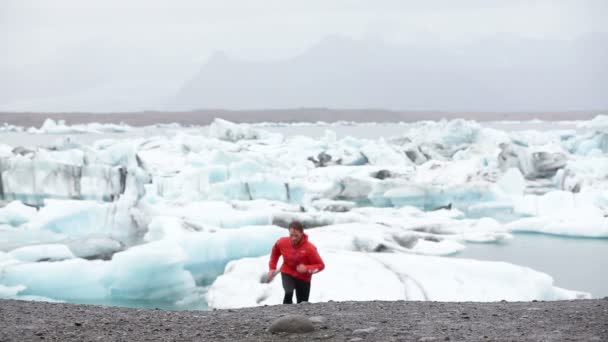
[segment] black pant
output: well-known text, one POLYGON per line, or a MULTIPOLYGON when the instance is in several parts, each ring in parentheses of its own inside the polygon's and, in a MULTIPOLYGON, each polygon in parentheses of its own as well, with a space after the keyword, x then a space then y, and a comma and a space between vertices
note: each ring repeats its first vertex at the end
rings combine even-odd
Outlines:
POLYGON ((294 288, 296 293, 297 303, 300 303, 304 301, 308 302, 310 291, 310 283, 303 280, 298 279, 290 275, 285 273, 281 273, 282 279, 282 283, 285 293, 283 304, 293 304, 293 296, 294 288))

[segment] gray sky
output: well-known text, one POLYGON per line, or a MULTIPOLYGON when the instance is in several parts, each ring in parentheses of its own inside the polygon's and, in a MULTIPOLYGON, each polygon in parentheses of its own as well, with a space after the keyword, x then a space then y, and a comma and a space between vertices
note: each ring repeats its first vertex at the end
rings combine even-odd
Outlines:
POLYGON ((88 0, 0 0, 0 106, 0 110, 67 111, 127 111, 147 109, 162 109, 186 81, 194 77, 214 51, 222 50, 233 59, 257 61, 287 59, 300 54, 327 36, 339 35, 354 39, 372 39, 394 44, 412 44, 418 46, 458 46, 507 34, 528 38, 547 39, 574 39, 593 32, 608 32, 608 1, 547 1, 521 0, 499 1, 479 0, 373 1, 341 0, 271 1, 235 0, 212 1, 202 0, 88 0))

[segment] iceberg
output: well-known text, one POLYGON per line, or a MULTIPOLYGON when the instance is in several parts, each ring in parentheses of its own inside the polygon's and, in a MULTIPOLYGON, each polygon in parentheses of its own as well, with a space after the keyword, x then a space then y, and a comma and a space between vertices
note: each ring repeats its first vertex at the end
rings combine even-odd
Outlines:
POLYGON ((196 286, 194 279, 190 273, 184 269, 187 257, 184 251, 174 241, 158 241, 133 247, 125 251, 116 253, 109 264, 106 272, 100 282, 108 292, 109 296, 115 300, 124 301, 149 300, 172 303, 182 299, 194 291, 196 286))
POLYGON ((214 307, 235 307, 279 303, 281 282, 261 283, 270 249, 293 219, 303 222, 311 239, 327 257, 327 271, 315 276, 312 300, 532 300, 569 299, 587 295, 555 287, 550 276, 517 265, 466 260, 459 262, 447 257, 479 243, 506 245, 513 239, 526 238, 521 232, 605 239, 608 235, 608 162, 603 116, 581 125, 542 123, 546 130, 494 129, 508 125, 460 120, 390 124, 367 123, 238 124, 218 119, 208 126, 156 125, 142 128, 94 124, 76 125, 47 121, 41 129, 9 128, 25 140, 33 134, 48 147, 0 145, 0 297, 180 309, 214 307), (302 135, 319 128, 330 128, 316 137, 302 135), (359 292, 334 285, 350 281, 359 292), (61 139, 57 134, 75 134, 61 139))
POLYGON ((443 187, 439 187, 431 185, 418 184, 418 185, 405 186, 390 190, 384 193, 384 197, 388 198, 393 206, 397 207, 404 206, 414 206, 426 210, 430 210, 451 205, 457 208, 465 208, 475 203, 490 201, 495 200, 497 196, 493 188, 488 185, 482 184, 466 184, 443 187))
MULTIPOLYGON (((310 298, 310 302, 361 300, 420 300, 443 301, 521 301, 590 298, 588 293, 565 290, 553 285, 553 279, 546 274, 522 267, 502 262, 494 262, 388 253, 369 253, 345 251, 319 250, 328 268, 314 276, 310 298), (335 286, 343 283, 352 284, 352 286, 335 286)), ((227 266, 224 274, 218 277, 208 290, 206 297, 210 307, 221 309, 281 304, 283 295, 280 276, 275 277, 270 283, 261 282, 261 277, 267 270, 268 256, 256 258, 247 258, 231 262, 227 266)))
POLYGON ((215 118, 213 122, 209 126, 209 136, 223 140, 234 142, 241 140, 250 140, 261 139, 265 135, 263 131, 254 128, 247 124, 236 124, 226 120, 215 118))
POLYGON ((44 205, 44 200, 49 198, 60 199, 82 199, 112 201, 124 193, 127 175, 127 171, 123 168, 98 165, 81 166, 54 162, 45 160, 31 160, 20 157, 5 159, 0 159, 0 191, 4 199, 11 200, 19 200, 28 204, 39 206, 44 205))
POLYGON ((576 217, 533 217, 523 218, 506 224, 506 228, 513 232, 527 232, 576 237, 601 238, 608 238, 608 218, 603 216, 590 217, 582 216, 576 217))
POLYGON ((107 262, 98 260, 92 261, 81 259, 71 259, 57 262, 15 262, 0 266, 3 275, 0 280, 1 285, 11 287, 17 286, 24 288, 19 292, 19 296, 34 296, 80 303, 88 303, 102 302, 106 297, 106 289, 101 285, 101 280, 106 271, 107 262))
POLYGON ((526 147, 504 143, 500 145, 501 151, 498 157, 500 168, 504 171, 510 168, 515 167, 519 169, 526 179, 545 178, 553 177, 558 170, 566 166, 567 160, 566 156, 562 153, 553 153, 542 151, 529 152, 526 147))

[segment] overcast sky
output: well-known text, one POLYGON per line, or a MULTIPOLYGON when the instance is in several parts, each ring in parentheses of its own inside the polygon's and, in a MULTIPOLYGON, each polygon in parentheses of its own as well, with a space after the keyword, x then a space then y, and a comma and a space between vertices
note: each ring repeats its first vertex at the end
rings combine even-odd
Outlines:
POLYGON ((575 39, 588 33, 608 33, 608 1, 465 0, 375 1, 339 0, 271 1, 235 0, 210 1, 204 0, 89 0, 0 0, 0 110, 86 110, 90 111, 160 109, 185 81, 193 77, 213 52, 220 50, 232 58, 246 60, 274 60, 294 57, 330 34, 358 39, 377 39, 396 44, 457 46, 470 42, 506 35, 544 39, 575 39))

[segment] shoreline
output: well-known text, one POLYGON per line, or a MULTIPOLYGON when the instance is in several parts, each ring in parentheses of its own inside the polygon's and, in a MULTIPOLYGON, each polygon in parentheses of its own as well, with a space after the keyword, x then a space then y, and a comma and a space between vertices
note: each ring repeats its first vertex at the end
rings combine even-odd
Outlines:
POLYGON ((431 111, 397 111, 368 109, 348 110, 310 108, 312 109, 260 110, 203 110, 179 112, 175 111, 151 111, 116 113, 85 113, 75 112, 71 113, 53 112, 46 113, 28 112, 0 112, 0 124, 5 123, 18 126, 31 127, 40 127, 46 118, 50 118, 56 121, 65 120, 67 124, 106 123, 123 123, 133 126, 143 126, 159 124, 179 123, 185 125, 209 125, 216 117, 238 123, 275 122, 287 123, 324 121, 329 122, 343 121, 362 122, 410 122, 422 120, 434 120, 464 118, 479 121, 518 121, 538 119, 546 121, 589 120, 602 113, 608 113, 608 110, 573 111, 517 112, 453 112, 431 111))
POLYGON ((608 297, 601 299, 559 301, 474 303, 389 301, 309 303, 208 311, 169 311, 73 304, 10 300, 0 300, 0 340, 4 342, 13 341, 192 341, 444 341, 513 341, 529 340, 556 341, 608 341, 608 297), (299 334, 271 333, 266 330, 274 320, 286 314, 296 314, 308 317, 322 317, 314 323, 314 332, 299 334))

